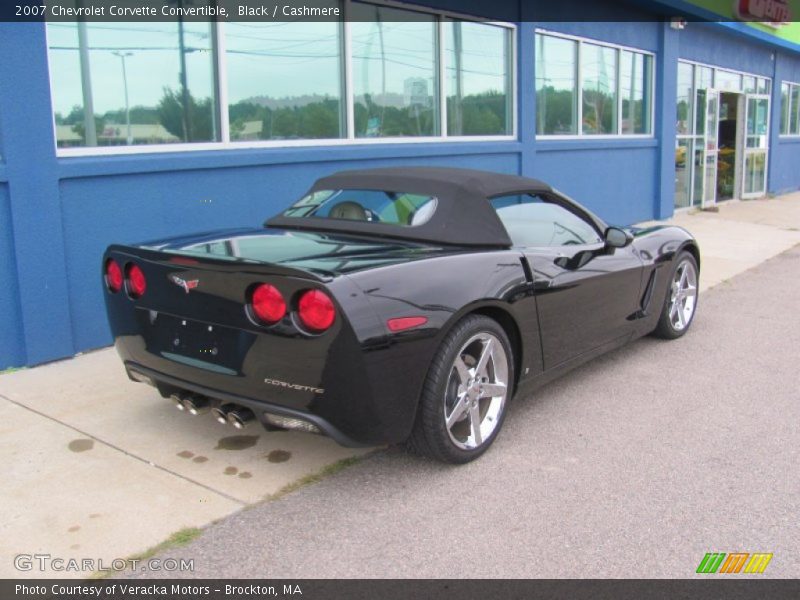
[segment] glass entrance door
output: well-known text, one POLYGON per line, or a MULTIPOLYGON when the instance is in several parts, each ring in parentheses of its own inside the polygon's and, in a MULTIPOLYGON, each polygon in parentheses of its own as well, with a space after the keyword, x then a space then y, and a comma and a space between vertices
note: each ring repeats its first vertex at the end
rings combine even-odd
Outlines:
POLYGON ((764 196, 766 191, 768 148, 769 114, 769 95, 747 94, 745 98, 746 112, 746 123, 742 189, 741 198, 754 198, 764 196))
POLYGON ((712 89, 698 90, 698 110, 704 107, 705 119, 704 138, 703 181, 702 207, 707 207, 715 204, 717 191, 717 173, 719 149, 718 143, 719 113, 719 91, 712 89), (702 93, 704 104, 699 103, 702 93))

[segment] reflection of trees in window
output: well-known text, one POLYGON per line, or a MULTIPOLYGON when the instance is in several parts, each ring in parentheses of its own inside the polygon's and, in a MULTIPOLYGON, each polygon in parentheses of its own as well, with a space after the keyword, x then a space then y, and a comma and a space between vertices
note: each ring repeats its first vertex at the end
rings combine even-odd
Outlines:
POLYGON ((211 98, 196 100, 188 90, 181 92, 165 87, 163 96, 159 104, 157 110, 158 119, 162 126, 174 136, 185 142, 207 141, 213 138, 213 103, 211 98))
POLYGON ((206 23, 178 23, 48 23, 49 52, 53 76, 53 96, 58 146, 90 145, 95 146, 210 141, 220 138, 214 101, 212 28, 206 23), (61 107, 72 106, 68 112, 61 107))
POLYGON ((577 42, 551 36, 537 35, 536 53, 537 133, 561 135, 577 133, 577 42))
POLYGON ((505 28, 479 23, 448 21, 446 25, 445 43, 448 135, 507 135, 512 133, 511 115, 510 34, 505 28))
POLYGON ((335 98, 316 97, 299 99, 295 98, 284 99, 286 105, 271 107, 248 99, 229 106, 231 139, 245 140, 297 139, 334 138, 339 136, 340 102, 335 98))
POLYGON ((339 138, 346 132, 342 88, 341 25, 331 22, 230 22, 224 25, 225 37, 229 127, 231 140, 243 141, 312 138, 339 138))
POLYGON ((571 90, 560 90, 552 86, 543 86, 537 90, 537 103, 538 111, 537 133, 561 135, 576 133, 574 114, 575 110, 575 93, 571 90))
POLYGON ((355 133, 357 137, 427 136, 437 134, 439 128, 435 118, 438 101, 436 91, 437 86, 435 18, 431 15, 385 7, 354 3, 352 7, 353 18, 360 20, 351 23, 355 133))
POLYGON ((590 44, 583 44, 581 61, 582 71, 583 134, 610 134, 617 133, 616 120, 617 116, 616 87, 616 50, 590 44))
POLYGON ((333 22, 226 22, 217 41, 217 27, 203 22, 145 22, 47 23, 56 134, 58 147, 236 141, 344 138, 350 129, 356 137, 507 135, 513 132, 511 52, 513 30, 492 24, 455 21, 445 17, 396 8, 352 3, 353 12, 366 11, 367 21, 333 22), (344 95, 345 65, 349 62, 353 90, 349 98, 344 95), (350 57, 343 56, 343 31, 350 27, 350 57), (348 102, 352 102, 353 122, 347 126, 348 102), (446 35, 438 38, 440 18, 446 35), (443 124, 444 106, 450 114, 443 124))
POLYGON ((781 112, 780 131, 782 135, 800 135, 800 85, 786 82, 781 85, 781 112))
POLYGON ((537 32, 536 39, 536 69, 537 135, 623 135, 648 134, 652 132, 651 114, 652 102, 652 56, 645 54, 537 32), (580 83, 577 77, 580 63, 580 83), (578 120, 579 108, 581 115, 580 124, 578 120))

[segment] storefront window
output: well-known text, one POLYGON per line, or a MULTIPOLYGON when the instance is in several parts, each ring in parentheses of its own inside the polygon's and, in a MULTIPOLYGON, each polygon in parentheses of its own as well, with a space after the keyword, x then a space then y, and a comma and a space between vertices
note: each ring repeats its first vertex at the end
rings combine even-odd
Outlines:
POLYGON ((738 92, 742 90, 742 75, 740 74, 722 70, 717 70, 716 74, 715 85, 714 87, 724 91, 729 91, 738 92))
MULTIPOLYGON (((769 79, 750 74, 734 72, 683 61, 678 62, 677 115, 675 169, 675 208, 683 208, 735 198, 756 197, 766 190, 767 129, 770 100, 768 96, 771 86, 769 79), (741 94, 759 95, 764 97, 749 96, 743 110, 739 110, 741 94), (739 139, 745 140, 740 148, 739 139)), ((783 89, 783 95, 791 101, 788 86, 783 89)), ((789 118, 788 108, 783 110, 782 122, 789 118)))
POLYGON ((582 122, 582 130, 584 134, 612 134, 617 133, 617 96, 616 81, 617 69, 616 58, 617 52, 611 48, 589 44, 583 44, 581 62, 582 76, 581 86, 583 111, 582 122))
POLYGON ((693 65, 686 63, 678 63, 678 70, 677 99, 677 131, 678 135, 692 134, 692 116, 694 101, 694 90, 693 85, 694 69, 693 65))
POLYGON ((696 72, 696 85, 697 89, 709 88, 714 87, 714 72, 713 68, 697 65, 695 70, 696 72))
POLYGON ((781 114, 780 131, 781 135, 800 135, 800 84, 796 84, 787 82, 783 82, 781 86, 781 114))
POLYGON ((355 97, 355 137, 431 136, 439 133, 435 117, 438 106, 436 57, 435 20, 433 15, 356 3, 352 5, 353 84, 355 97))
POLYGON ((675 208, 685 208, 690 206, 691 200, 691 178, 690 180, 692 155, 691 150, 691 139, 678 139, 676 144, 675 157, 675 208))
POLYGON ((49 49, 57 143, 59 147, 82 146, 106 146, 206 142, 219 139, 219 126, 215 101, 211 26, 206 23, 64 23, 48 23, 49 49))
MULTIPOLYGON (((150 150, 121 148, 127 146, 159 145, 162 149, 185 150, 190 143, 202 149, 285 141, 412 137, 439 141, 449 137, 487 136, 509 139, 514 133, 514 25, 456 20, 442 14, 354 1, 347 6, 353 18, 345 22, 226 22, 221 25, 198 22, 107 22, 47 22, 48 53, 57 146, 61 156, 89 154, 80 148, 99 148, 98 154, 150 150)), ((566 127, 578 127, 575 114, 566 127)), ((194 0, 197 5, 212 0, 194 0)))
POLYGON ((547 33, 537 33, 535 45, 536 62, 537 136, 574 135, 648 135, 652 134, 653 56, 648 54, 547 33))
POLYGON ((228 95, 228 110, 231 140, 274 140, 308 138, 336 138, 345 135, 341 81, 340 24, 324 22, 309 22, 243 23, 229 22, 225 24, 228 95))
POLYGON ((498 135, 509 135, 513 133, 511 109, 511 37, 508 29, 488 24, 458 21, 448 21, 445 25, 445 58, 447 110, 448 117, 447 134, 453 136, 498 135))
POLYGON ((651 130, 650 121, 650 107, 652 57, 629 51, 622 51, 620 55, 620 90, 622 107, 621 128, 621 134, 646 134, 651 130))
POLYGON ((577 134, 577 53, 578 43, 572 40, 543 35, 536 35, 536 78, 537 134, 554 135, 577 134))

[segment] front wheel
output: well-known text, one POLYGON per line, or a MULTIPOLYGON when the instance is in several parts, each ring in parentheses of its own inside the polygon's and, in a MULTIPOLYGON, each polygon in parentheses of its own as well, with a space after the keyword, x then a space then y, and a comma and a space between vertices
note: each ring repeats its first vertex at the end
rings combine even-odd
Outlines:
POLYGON ((677 258, 671 276, 660 318, 654 333, 657 337, 668 339, 674 339, 684 335, 692 323, 697 306, 698 296, 698 270, 697 263, 693 255, 684 251, 677 258))
POLYGON ((417 417, 409 442, 412 449, 431 458, 450 463, 465 463, 475 459, 485 452, 497 436, 504 420, 513 389, 514 375, 514 361, 508 337, 503 329, 496 321, 484 316, 471 315, 459 322, 445 338, 434 359, 424 385, 417 417))

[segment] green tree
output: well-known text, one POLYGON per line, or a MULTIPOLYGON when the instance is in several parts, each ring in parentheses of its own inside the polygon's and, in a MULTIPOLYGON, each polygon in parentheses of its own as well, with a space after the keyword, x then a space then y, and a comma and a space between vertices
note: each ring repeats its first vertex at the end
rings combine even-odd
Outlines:
POLYGON ((211 98, 205 98, 198 101, 187 91, 186 95, 187 101, 184 107, 183 93, 165 87, 163 96, 157 108, 159 121, 165 129, 180 139, 187 142, 209 141, 213 139, 213 104, 211 98))

